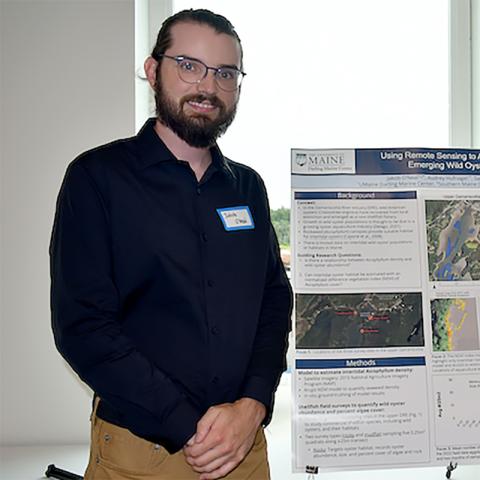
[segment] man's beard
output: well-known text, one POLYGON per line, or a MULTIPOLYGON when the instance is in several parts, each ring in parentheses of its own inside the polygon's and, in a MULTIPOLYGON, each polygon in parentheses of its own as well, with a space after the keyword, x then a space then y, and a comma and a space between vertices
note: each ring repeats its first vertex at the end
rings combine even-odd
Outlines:
POLYGON ((210 147, 215 144, 217 138, 221 136, 227 129, 234 119, 236 112, 236 102, 230 110, 226 110, 225 104, 215 95, 198 94, 194 94, 182 97, 179 102, 178 106, 170 99, 162 87, 161 82, 157 80, 155 88, 155 97, 157 116, 162 123, 169 128, 180 138, 192 147, 201 148, 210 147), (189 115, 185 114, 183 108, 185 104, 190 101, 200 102, 207 101, 218 109, 218 114, 216 118, 211 118, 207 115, 203 115, 200 113, 189 115))

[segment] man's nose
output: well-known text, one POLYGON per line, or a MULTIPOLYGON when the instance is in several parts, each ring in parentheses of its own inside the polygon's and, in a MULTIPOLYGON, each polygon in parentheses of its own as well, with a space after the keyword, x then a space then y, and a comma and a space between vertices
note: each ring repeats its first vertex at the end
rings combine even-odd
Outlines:
POLYGON ((217 93, 218 89, 217 80, 216 82, 215 74, 216 72, 212 70, 208 70, 206 75, 198 84, 198 88, 199 92, 202 92, 212 94, 217 93))

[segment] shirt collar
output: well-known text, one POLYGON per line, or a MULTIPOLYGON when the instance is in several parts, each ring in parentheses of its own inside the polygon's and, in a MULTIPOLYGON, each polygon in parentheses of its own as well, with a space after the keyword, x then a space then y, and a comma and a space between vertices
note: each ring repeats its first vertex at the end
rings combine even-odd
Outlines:
MULTIPOLYGON (((139 155, 138 160, 139 168, 143 169, 158 163, 178 160, 161 139, 154 129, 156 118, 149 118, 138 133, 136 137, 136 142, 138 147, 139 155)), ((235 174, 220 150, 216 143, 210 150, 213 165, 235 179, 235 174)))

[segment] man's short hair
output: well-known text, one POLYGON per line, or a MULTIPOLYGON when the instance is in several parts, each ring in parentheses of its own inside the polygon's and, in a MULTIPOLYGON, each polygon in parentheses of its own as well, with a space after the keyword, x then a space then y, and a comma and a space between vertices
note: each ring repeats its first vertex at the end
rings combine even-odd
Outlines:
POLYGON ((240 47, 241 56, 240 61, 240 70, 243 66, 243 51, 240 38, 229 20, 223 16, 206 9, 186 9, 171 16, 164 21, 158 35, 156 43, 151 55, 156 61, 160 63, 162 58, 161 56, 171 45, 171 30, 174 25, 180 23, 193 23, 206 25, 212 28, 218 33, 226 34, 236 39, 240 47))

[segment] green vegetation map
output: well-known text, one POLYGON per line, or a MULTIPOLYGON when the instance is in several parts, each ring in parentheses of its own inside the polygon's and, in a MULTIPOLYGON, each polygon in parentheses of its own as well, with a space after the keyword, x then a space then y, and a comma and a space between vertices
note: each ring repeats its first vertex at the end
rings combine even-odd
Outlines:
POLYGON ((376 293, 363 293, 359 294, 330 294, 326 295, 310 294, 296 294, 296 348, 325 349, 414 346, 424 346, 422 307, 421 293, 396 293, 392 294, 376 293))
POLYGON ((478 325, 476 303, 475 298, 446 298, 444 299, 436 299, 431 302, 432 334, 432 338, 433 350, 443 352, 454 351, 479 350, 478 325))

